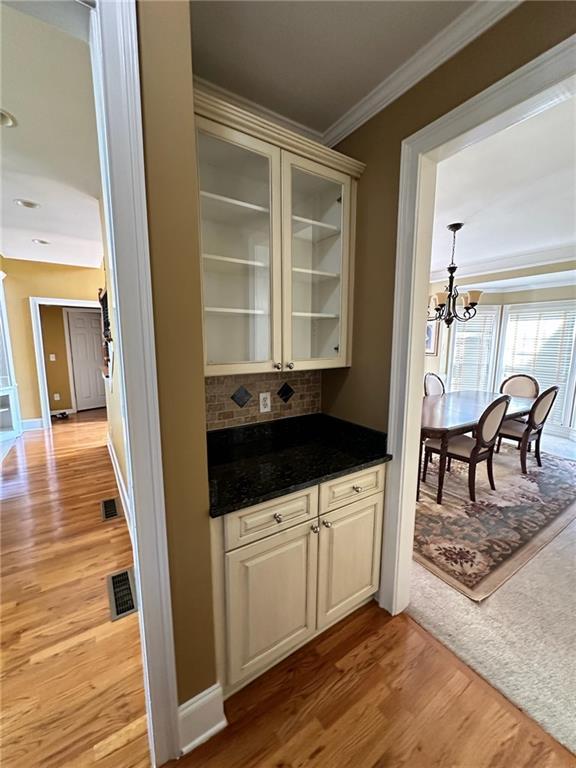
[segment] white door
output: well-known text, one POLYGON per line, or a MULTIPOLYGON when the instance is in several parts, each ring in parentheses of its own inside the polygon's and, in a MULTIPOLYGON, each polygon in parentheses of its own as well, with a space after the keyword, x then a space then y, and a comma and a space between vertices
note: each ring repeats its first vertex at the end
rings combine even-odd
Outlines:
POLYGON ((229 666, 229 683, 233 684, 271 665, 312 636, 316 630, 316 599, 318 536, 318 525, 306 522, 291 529, 271 536, 266 539, 240 548, 226 555, 226 560, 229 666))
POLYGON ((74 386, 76 399, 77 411, 105 407, 105 391, 102 370, 104 364, 102 348, 102 332, 100 311, 70 311, 66 312, 68 317, 74 386))
POLYGON ((322 629, 344 616, 378 590, 382 531, 383 495, 378 494, 321 516, 320 532, 318 590, 318 628, 322 629))

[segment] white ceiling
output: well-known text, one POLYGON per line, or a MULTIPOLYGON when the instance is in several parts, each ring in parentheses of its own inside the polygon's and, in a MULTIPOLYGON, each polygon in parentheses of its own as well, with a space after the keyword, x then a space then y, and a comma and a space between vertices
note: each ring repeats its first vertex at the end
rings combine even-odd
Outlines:
POLYGON ((484 274, 502 270, 576 259, 576 98, 573 96, 541 113, 494 135, 459 152, 438 165, 431 269, 433 282, 441 278, 449 261, 452 235, 446 228, 451 222, 463 222, 466 226, 457 234, 456 261, 460 275, 484 274))
POLYGON ((96 127, 88 43, 82 39, 83 30, 82 17, 90 11, 78 3, 68 0, 60 3, 41 3, 44 21, 24 11, 39 4, 25 2, 9 6, 1 4, 2 38, 1 62, 2 72, 2 89, 0 106, 14 115, 17 121, 16 127, 1 129, 2 190, 2 221, 0 250, 5 257, 93 267, 100 266, 103 254, 99 209, 100 179, 96 127), (12 202, 18 198, 28 199, 41 204, 37 209, 20 208, 12 202), (38 245, 31 242, 35 238, 49 241, 50 245, 38 245))
POLYGON ((483 281, 475 282, 473 288, 488 292, 510 292, 570 286, 574 286, 576 295, 576 272, 572 269, 536 275, 527 275, 511 278, 504 278, 500 280, 483 281))
POLYGON ((303 129, 325 137, 335 135, 331 128, 380 86, 386 84, 397 90, 398 83, 391 82, 395 75, 408 87, 513 8, 514 2, 411 1, 273 2, 216 1, 192 1, 193 63, 196 76, 297 124, 303 129))

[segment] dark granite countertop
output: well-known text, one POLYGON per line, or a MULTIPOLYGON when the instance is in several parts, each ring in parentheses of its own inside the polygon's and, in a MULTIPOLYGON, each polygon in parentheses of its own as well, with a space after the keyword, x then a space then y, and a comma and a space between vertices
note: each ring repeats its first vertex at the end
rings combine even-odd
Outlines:
POLYGON ((387 452, 387 438, 385 433, 370 429, 323 414, 314 414, 258 424, 207 432, 210 493, 210 516, 215 517, 271 499, 390 460, 391 456, 387 452))

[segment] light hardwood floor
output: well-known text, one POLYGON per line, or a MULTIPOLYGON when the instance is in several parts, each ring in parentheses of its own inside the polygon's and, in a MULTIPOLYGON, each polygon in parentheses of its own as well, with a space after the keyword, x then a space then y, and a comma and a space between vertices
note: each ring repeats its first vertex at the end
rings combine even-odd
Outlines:
POLYGON ((110 622, 105 576, 132 563, 129 535, 124 520, 101 522, 99 500, 118 495, 106 444, 105 411, 85 412, 53 427, 52 436, 42 431, 27 432, 14 446, 2 465, 1 511, 1 548, 2 670, 0 679, 2 706, 0 763, 7 768, 148 768, 148 758, 144 698, 137 614, 130 615, 114 623, 110 622))
MULTIPOLYGON (((110 624, 104 579, 107 573, 131 564, 131 551, 124 521, 101 523, 98 501, 116 493, 114 477, 105 445, 106 426, 100 415, 88 414, 54 427, 52 440, 42 432, 27 433, 2 466, 2 737, 1 768, 149 768, 137 620, 135 614, 110 624)), ((170 765, 186 768, 510 768, 573 768, 575 758, 407 616, 391 617, 371 604, 353 614, 228 700, 225 706, 230 726, 186 758, 170 765)))
POLYGON ((225 707, 230 726, 177 764, 179 768, 570 768, 576 763, 569 753, 405 614, 393 618, 371 603, 325 633, 228 700, 225 707))

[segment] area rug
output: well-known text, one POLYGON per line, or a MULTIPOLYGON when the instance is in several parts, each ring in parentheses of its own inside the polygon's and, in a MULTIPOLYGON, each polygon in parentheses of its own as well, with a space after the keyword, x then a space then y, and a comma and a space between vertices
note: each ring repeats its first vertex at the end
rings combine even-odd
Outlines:
POLYGON ((436 502, 438 458, 429 466, 427 482, 421 484, 421 496, 417 505, 414 547, 414 558, 426 568, 474 601, 482 601, 497 589, 576 517, 576 462, 542 453, 543 468, 539 468, 533 456, 528 456, 528 476, 521 475, 519 453, 514 446, 503 446, 500 454, 494 454, 495 492, 490 489, 484 464, 477 467, 476 502, 471 502, 468 495, 468 465, 453 460, 451 472, 445 475, 443 502, 440 506, 436 502))

